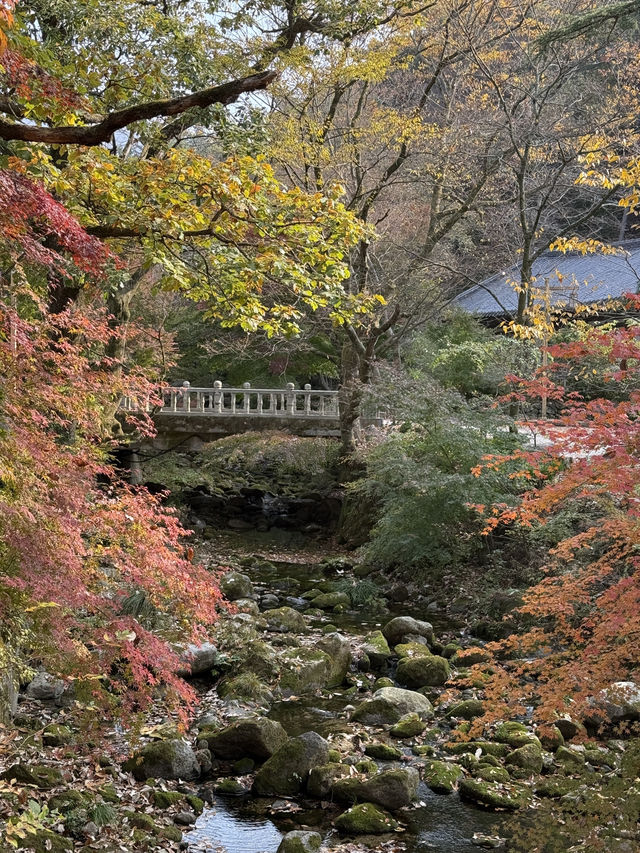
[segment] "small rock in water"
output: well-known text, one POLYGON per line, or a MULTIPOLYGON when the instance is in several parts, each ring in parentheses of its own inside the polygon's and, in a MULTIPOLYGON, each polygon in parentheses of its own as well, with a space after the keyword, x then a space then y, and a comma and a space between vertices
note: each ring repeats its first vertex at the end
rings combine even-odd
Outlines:
POLYGON ((505 846, 505 839, 495 836, 489 836, 478 833, 474 833, 472 839, 472 843, 476 846, 486 849, 498 849, 505 846))
POLYGON ((189 826, 195 824, 196 818, 194 814, 190 812, 179 812, 173 816, 174 824, 185 826, 189 826))

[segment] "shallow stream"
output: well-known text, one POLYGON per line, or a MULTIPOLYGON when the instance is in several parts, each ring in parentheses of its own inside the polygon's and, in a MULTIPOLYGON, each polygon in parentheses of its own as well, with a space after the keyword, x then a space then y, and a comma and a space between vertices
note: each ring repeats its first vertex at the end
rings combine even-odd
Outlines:
MULTIPOLYGON (((306 800, 264 799, 247 797, 218 797, 202 814, 192 832, 185 836, 191 853, 275 853, 284 833, 294 829, 312 829, 321 833, 327 847, 337 847, 345 842, 332 828, 331 821, 339 813, 332 804, 306 800)), ((476 853, 480 848, 472 842, 473 835, 496 835, 500 815, 477 808, 461 801, 457 794, 437 795, 421 782, 418 802, 415 807, 402 813, 402 821, 408 827, 405 833, 377 838, 356 839, 357 850, 368 849, 386 851, 402 850, 411 853, 476 853)), ((346 717, 345 707, 355 700, 344 691, 333 690, 329 696, 310 695, 274 703, 268 716, 279 721, 291 737, 314 730, 324 737, 343 730, 346 717)), ((276 591, 282 604, 302 609, 308 605, 297 598, 305 591, 328 579, 318 564, 300 561, 300 553, 288 559, 273 560, 275 568, 243 569, 251 578, 258 593, 276 591)), ((411 606, 391 604, 385 613, 363 606, 354 611, 331 613, 313 619, 312 624, 331 623, 346 635, 362 635, 378 628, 393 615, 410 615, 430 621, 438 633, 456 627, 411 606)), ((255 551, 261 550, 256 542, 255 551)))

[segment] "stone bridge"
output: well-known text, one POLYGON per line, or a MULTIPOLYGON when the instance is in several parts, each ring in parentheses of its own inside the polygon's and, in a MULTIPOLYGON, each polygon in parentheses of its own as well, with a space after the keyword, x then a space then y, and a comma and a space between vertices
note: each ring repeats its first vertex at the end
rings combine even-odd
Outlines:
POLYGON ((249 382, 239 388, 226 388, 217 380, 211 388, 198 388, 185 381, 181 387, 170 387, 159 390, 157 400, 141 400, 126 396, 121 399, 120 411, 130 413, 145 412, 152 416, 157 432, 153 445, 162 449, 193 438, 192 444, 217 438, 249 431, 280 430, 299 436, 340 437, 338 391, 313 390, 309 384, 297 390, 292 382, 283 389, 252 388, 249 382))

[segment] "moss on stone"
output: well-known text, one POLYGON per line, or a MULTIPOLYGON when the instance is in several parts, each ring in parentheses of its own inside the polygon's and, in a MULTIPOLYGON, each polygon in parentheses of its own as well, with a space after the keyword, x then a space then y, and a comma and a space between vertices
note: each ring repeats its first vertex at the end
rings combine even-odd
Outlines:
POLYGON ((430 789, 437 793, 450 793, 455 790, 457 784, 463 775, 462 769, 455 764, 448 762, 435 760, 426 764, 424 772, 424 781, 430 789))
POLYGON ((435 655, 401 658, 398 664, 396 675, 398 682, 409 687, 421 688, 427 686, 441 686, 445 684, 450 674, 449 662, 443 657, 435 655))
POLYGON ((584 769, 585 761, 585 756, 581 753, 561 745, 556 751, 554 758, 555 761, 563 766, 566 772, 577 772, 584 769))
POLYGON ((159 809, 168 809, 184 800, 184 795, 176 791, 165 791, 156 789, 152 793, 152 801, 155 807, 159 809))
POLYGON ((70 789, 54 795, 48 800, 48 808, 52 811, 56 811, 64 813, 78 807, 86 807, 90 801, 90 795, 75 789, 70 789))
POLYGON ((158 837, 172 842, 179 843, 182 841, 182 831, 176 826, 171 825, 158 828, 158 837))
POLYGON ((471 741, 459 743, 450 743, 445 745, 445 750, 449 753, 455 755, 460 755, 464 753, 476 753, 478 749, 487 754, 502 758, 509 754, 510 750, 507 744, 484 741, 471 741))
POLYGON ((475 778, 490 782, 508 782, 510 778, 508 771, 501 767, 497 767, 485 764, 480 764, 475 770, 473 774, 475 778))
POLYGON ((384 743, 370 743, 365 748, 365 754, 374 759, 385 761, 399 760, 403 753, 397 748, 391 745, 384 743))
POLYGON ((73 738, 73 732, 68 726, 56 724, 50 724, 43 729, 42 738, 44 746, 58 747, 70 743, 73 738))
POLYGON ((49 790, 61 784, 63 780, 61 772, 56 768, 45 765, 28 765, 19 763, 13 765, 1 774, 0 778, 10 781, 13 780, 21 784, 32 785, 41 790, 49 790))
POLYGON ((386 811, 371 803, 362 803, 351 808, 336 819, 335 825, 339 832, 350 835, 382 834, 394 831, 398 826, 398 822, 386 811))
POLYGON ((580 781, 564 776, 552 776, 538 782, 535 786, 534 791, 537 796, 547 798, 560 798, 576 790, 580 785, 580 781))
POLYGON ((426 727, 426 723, 421 719, 419 715, 415 713, 411 713, 403 716, 390 730, 390 734, 394 737, 401 739, 416 737, 424 731, 426 727))
POLYGON ((448 710, 446 716, 449 718, 458 718, 469 721, 481 716, 486 712, 482 701, 477 699, 469 699, 457 703, 448 710))
POLYGON ((260 681, 259 677, 255 673, 249 672, 245 672, 231 678, 226 678, 220 682, 217 688, 218 695, 223 698, 234 699, 250 700, 263 703, 269 703, 273 697, 268 687, 260 681))
POLYGON ((515 810, 525 807, 531 799, 531 792, 524 786, 513 783, 507 783, 487 782, 475 779, 461 779, 459 786, 460 795, 464 798, 488 807, 509 810, 515 810))
POLYGON ((40 829, 33 833, 29 833, 26 838, 19 841, 18 849, 27 849, 36 853, 64 853, 73 849, 73 842, 69 839, 55 832, 44 829, 40 829))
POLYGON ((504 743, 514 748, 518 748, 532 743, 541 746, 540 740, 521 723, 513 721, 508 721, 499 724, 496 728, 494 734, 494 739, 500 743, 504 743))
POLYGON ((120 802, 120 798, 115 787, 112 783, 107 783, 97 790, 105 802, 109 803, 116 804, 120 802))
POLYGON ((374 683, 373 687, 374 691, 387 687, 395 687, 393 680, 387 677, 379 677, 374 683))
POLYGON ((242 796, 248 792, 245 786, 236 779, 227 778, 229 779, 224 779, 216 784, 215 789, 216 793, 229 796, 242 796))
POLYGON ((377 772, 378 766, 375 761, 367 759, 363 759, 356 762, 355 769, 360 773, 367 775, 369 775, 377 772))
POLYGON ((232 769, 235 774, 240 775, 245 775, 251 773, 255 768, 255 762, 252 758, 244 757, 237 761, 232 765, 232 769))
POLYGON ((524 770, 530 773, 540 773, 543 765, 543 760, 541 748, 537 744, 529 743, 516 749, 506 758, 505 763, 510 766, 515 766, 524 770))
POLYGON ((204 809, 204 802, 201 798, 196 795, 192 794, 185 795, 185 799, 188 804, 196 815, 200 815, 204 809))
POLYGON ((396 645, 394 649, 395 654, 401 659, 407 658, 424 657, 430 657, 432 653, 428 646, 417 642, 410 642, 396 645))

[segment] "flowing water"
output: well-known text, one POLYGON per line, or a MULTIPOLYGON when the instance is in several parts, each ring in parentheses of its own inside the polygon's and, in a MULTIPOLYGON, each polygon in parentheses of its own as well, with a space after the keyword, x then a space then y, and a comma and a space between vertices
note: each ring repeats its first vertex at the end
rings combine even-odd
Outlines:
MULTIPOLYGON (((293 829, 304 828, 320 832, 326 845, 331 848, 345 842, 332 830, 331 821, 340 812, 331 804, 314 801, 268 800, 248 796, 236 798, 219 797, 203 812, 192 832, 185 836, 191 853, 275 853, 284 833, 293 829)), ((457 794, 437 795, 421 783, 418 804, 401 815, 408 831, 390 838, 368 839, 367 849, 390 851, 397 849, 412 853, 476 853, 480 849, 471 842, 474 834, 495 835, 500 816, 462 802, 457 794)), ((325 737, 345 730, 347 715, 344 709, 354 699, 338 689, 326 696, 308 696, 274 703, 269 713, 270 717, 279 721, 291 737, 313 730, 325 737)), ((258 592, 276 591, 282 603, 302 609, 307 603, 298 598, 305 591, 328 579, 318 564, 301 562, 297 553, 293 558, 274 561, 274 568, 246 569, 258 592)), ((403 604, 383 613, 365 606, 357 610, 318 618, 318 622, 331 622, 344 634, 361 635, 379 627, 397 612, 431 621, 437 632, 452 628, 451 624, 439 623, 432 613, 425 613, 403 604)), ((339 579, 339 573, 331 579, 339 579)))

